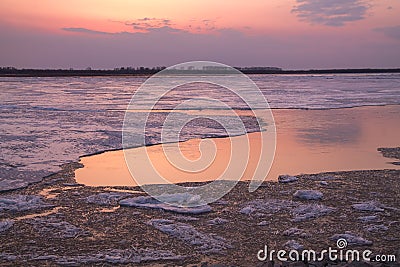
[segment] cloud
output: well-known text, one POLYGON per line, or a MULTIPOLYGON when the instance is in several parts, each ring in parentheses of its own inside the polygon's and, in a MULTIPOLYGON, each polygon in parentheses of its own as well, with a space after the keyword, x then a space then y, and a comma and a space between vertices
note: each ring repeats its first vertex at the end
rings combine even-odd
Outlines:
POLYGON ((146 32, 152 29, 161 28, 167 27, 172 28, 172 24, 171 20, 164 18, 155 18, 143 17, 145 18, 141 18, 129 21, 125 21, 124 24, 128 26, 132 26, 133 30, 146 32))
POLYGON ((110 20, 113 22, 123 24, 132 28, 132 32, 141 32, 146 33, 152 31, 156 29, 160 29, 164 28, 177 31, 182 31, 196 33, 203 33, 218 32, 221 28, 216 27, 216 20, 210 19, 202 19, 200 20, 192 19, 185 25, 180 25, 170 19, 166 18, 144 17, 145 18, 134 19, 126 21, 110 20))
POLYGON ((391 26, 378 28, 374 29, 375 31, 380 32, 387 36, 388 37, 396 39, 400 39, 400 25, 396 25, 398 26, 391 26))
POLYGON ((80 27, 76 28, 70 27, 65 28, 61 28, 61 30, 71 32, 82 33, 90 35, 104 35, 123 36, 136 35, 141 36, 139 35, 154 33, 159 32, 171 34, 176 33, 186 32, 187 31, 167 26, 162 26, 160 27, 149 27, 144 29, 147 31, 139 32, 129 32, 125 31, 115 32, 107 32, 92 30, 86 28, 80 27))
POLYGON ((227 29, 223 28, 217 28, 215 25, 215 21, 211 20, 205 19, 199 21, 195 20, 190 20, 194 25, 190 24, 183 28, 179 27, 169 19, 163 18, 155 18, 145 17, 137 19, 128 21, 124 21, 110 20, 113 22, 122 24, 133 27, 131 31, 109 32, 88 29, 83 27, 67 27, 61 28, 61 30, 71 32, 87 34, 92 35, 124 35, 143 34, 147 34, 151 33, 160 32, 172 34, 181 33, 186 33, 190 32, 196 34, 196 33, 205 34, 212 32, 218 34, 227 29))
POLYGON ((342 26, 349 22, 365 19, 366 14, 369 7, 364 1, 360 0, 297 0, 298 5, 293 8, 292 12, 297 14, 300 19, 315 24, 320 24, 330 26, 342 26))
POLYGON ((70 32, 84 33, 89 34, 111 34, 111 33, 100 31, 92 30, 85 28, 80 27, 76 28, 72 27, 65 27, 67 28, 62 28, 62 30, 70 32))

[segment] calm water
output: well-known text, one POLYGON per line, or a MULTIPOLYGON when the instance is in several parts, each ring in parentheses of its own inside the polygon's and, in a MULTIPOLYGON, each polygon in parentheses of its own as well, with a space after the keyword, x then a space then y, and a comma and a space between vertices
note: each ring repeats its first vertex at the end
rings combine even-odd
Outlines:
MULTIPOLYGON (((0 125, 1 154, 0 159, 0 190, 17 186, 26 181, 35 180, 59 170, 59 165, 74 160, 83 155, 111 149, 121 148, 121 130, 125 109, 136 89, 147 78, 141 77, 59 77, 55 78, 0 78, 0 125)), ((260 88, 272 108, 306 109, 332 109, 370 105, 400 104, 400 74, 364 74, 346 75, 254 75, 250 77, 260 88)), ((244 106, 230 95, 220 95, 225 93, 213 87, 202 84, 197 86, 190 86, 176 94, 167 95, 159 105, 159 109, 168 109, 178 101, 197 96, 223 98, 232 109, 240 109, 244 106)), ((191 130, 189 129, 183 133, 182 139, 186 139, 216 136, 226 134, 221 127, 211 125, 207 120, 191 130)), ((155 114, 149 124, 147 143, 154 143, 159 141, 153 138, 160 126, 163 116, 162 112, 155 114)), ((305 133, 305 135, 318 135, 318 133, 305 133)), ((144 96, 143 104, 148 100, 144 96)), ((183 115, 188 111, 181 111, 183 115)))
MULTIPOLYGON (((378 147, 398 147, 400 139, 400 106, 395 104, 390 106, 378 106, 358 107, 350 109, 311 110, 277 109, 273 111, 276 128, 277 144, 273 163, 266 179, 275 180, 282 174, 296 175, 303 173, 316 173, 334 171, 393 169, 400 169, 400 166, 390 164, 396 160, 383 157, 377 150, 378 147)), ((176 147, 177 143, 171 143, 125 150, 126 160, 122 150, 111 151, 99 154, 80 158, 85 167, 75 171, 75 177, 78 182, 88 185, 99 186, 150 184, 159 182, 158 175, 150 170, 154 169, 167 180, 174 183, 207 181, 219 178, 227 180, 252 180, 260 157, 261 137, 265 136, 264 145, 271 147, 271 140, 267 137, 273 133, 267 131, 256 132, 231 138, 195 139, 179 143, 179 148, 176 147), (247 156, 247 141, 249 141, 249 163, 243 175, 243 161, 247 156), (131 175, 125 162, 131 160, 130 167, 141 166, 131 175), (234 145, 241 153, 240 157, 231 157, 231 152, 234 145), (148 157, 154 163, 149 170, 145 168, 148 157), (189 174, 187 170, 198 170, 189 174), (225 172, 228 166, 232 171, 225 172), (168 159, 164 156, 168 153, 168 159)), ((267 162, 261 161, 264 167, 267 162)))

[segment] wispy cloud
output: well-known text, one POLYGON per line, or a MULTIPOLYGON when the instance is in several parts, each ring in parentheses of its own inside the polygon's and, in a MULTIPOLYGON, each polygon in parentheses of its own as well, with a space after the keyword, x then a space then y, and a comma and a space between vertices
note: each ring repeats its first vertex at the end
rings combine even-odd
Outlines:
POLYGON ((186 24, 182 25, 170 19, 166 18, 144 17, 145 18, 134 19, 126 21, 110 20, 113 22, 122 24, 126 26, 129 26, 132 32, 140 32, 145 33, 157 30, 158 29, 168 29, 171 31, 182 31, 196 33, 205 33, 216 32, 222 29, 216 26, 216 20, 210 19, 203 19, 199 20, 197 19, 193 19, 189 20, 186 24))
POLYGON ((330 26, 342 26, 349 22, 361 20, 365 18, 369 5, 365 2, 361 0, 297 0, 297 4, 292 10, 292 12, 297 14, 300 19, 314 24, 320 24, 330 26))
POLYGON ((62 28, 62 30, 70 32, 82 33, 89 34, 113 34, 111 33, 101 31, 91 30, 86 28, 80 27, 65 27, 67 28, 62 28))
POLYGON ((175 33, 186 32, 183 30, 174 28, 167 26, 160 26, 162 27, 158 27, 146 28, 146 31, 132 32, 125 31, 113 32, 106 32, 93 30, 81 27, 75 28, 61 28, 61 30, 76 33, 81 33, 89 35, 108 35, 119 36, 140 35, 154 33, 160 32, 165 33, 172 34, 170 33, 175 33))
POLYGON ((152 29, 163 28, 165 27, 174 28, 172 23, 171 20, 164 18, 153 18, 146 17, 137 19, 134 20, 122 22, 127 26, 131 26, 133 30, 138 31, 148 32, 152 29))
POLYGON ((194 24, 197 25, 195 28, 197 31, 202 32, 208 32, 218 30, 217 26, 216 25, 216 21, 214 20, 208 19, 204 19, 200 21, 193 20, 194 24))
POLYGON ((380 32, 384 34, 388 37, 400 40, 400 25, 395 25, 397 26, 391 26, 378 28, 374 29, 375 31, 380 32))

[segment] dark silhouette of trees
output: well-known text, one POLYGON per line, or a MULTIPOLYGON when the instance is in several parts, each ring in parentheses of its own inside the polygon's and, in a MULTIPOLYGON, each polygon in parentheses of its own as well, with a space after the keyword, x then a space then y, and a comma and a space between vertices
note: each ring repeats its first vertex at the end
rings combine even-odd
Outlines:
MULTIPOLYGON (((0 76, 26 76, 28 77, 37 76, 114 76, 145 75, 152 75, 166 68, 165 66, 152 67, 152 68, 140 66, 141 67, 122 67, 111 69, 93 69, 89 67, 85 69, 75 69, 71 68, 67 69, 18 69, 14 67, 0 67, 0 76)), ((284 70, 280 68, 272 67, 236 67, 236 69, 246 74, 334 74, 357 73, 400 73, 400 68, 382 69, 371 69, 367 68, 361 69, 326 69, 296 70, 284 70)), ((210 69, 197 70, 188 68, 187 70, 176 70, 180 73, 185 72, 189 74, 196 73, 214 73, 219 71, 223 74, 225 70, 208 70, 210 69)))

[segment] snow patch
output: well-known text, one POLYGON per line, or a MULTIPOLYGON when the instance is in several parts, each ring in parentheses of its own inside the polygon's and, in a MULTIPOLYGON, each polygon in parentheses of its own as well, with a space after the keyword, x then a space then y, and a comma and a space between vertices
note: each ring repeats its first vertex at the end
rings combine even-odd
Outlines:
POLYGON ((298 178, 296 176, 284 175, 280 175, 278 178, 278 182, 281 183, 290 183, 298 181, 298 178))
POLYGON ((131 198, 124 199, 118 202, 121 206, 156 209, 160 209, 173 212, 185 214, 200 214, 209 212, 213 209, 208 205, 203 204, 199 196, 186 193, 179 193, 177 194, 167 194, 157 197, 161 199, 159 200, 152 197, 148 196, 142 196, 131 198), (165 202, 172 203, 177 205, 173 205, 167 204, 165 202), (195 204, 199 204, 199 206, 192 206, 195 204), (165 200, 166 202, 160 201, 161 200, 165 200), (185 206, 190 204, 190 207, 185 206))
POLYGON ((74 238, 78 236, 86 236, 90 233, 70 223, 63 221, 50 217, 51 218, 46 218, 32 219, 27 222, 32 225, 38 232, 45 236, 57 238, 74 238))
POLYGON ((208 221, 208 224, 211 225, 220 225, 225 224, 229 222, 230 221, 222 218, 216 217, 218 218, 215 218, 211 220, 208 221))
POLYGON ((191 225, 180 222, 175 222, 171 220, 159 219, 152 219, 147 223, 162 232, 174 237, 195 247, 199 251, 204 254, 219 254, 224 253, 225 250, 232 247, 226 240, 226 239, 215 234, 204 233, 197 230, 191 225))
POLYGON ((70 255, 66 256, 54 255, 39 255, 35 254, 21 255, 17 255, 2 253, 0 253, 0 259, 4 259, 8 261, 23 260, 29 259, 36 260, 50 260, 55 262, 56 264, 66 266, 71 266, 90 265, 98 263, 119 264, 128 264, 154 261, 171 260, 181 260, 187 258, 184 256, 177 255, 170 251, 164 250, 156 250, 148 248, 138 248, 132 247, 128 249, 109 249, 104 251, 100 251, 94 254, 70 255))
POLYGON ((304 238, 304 237, 308 237, 310 235, 308 234, 303 230, 295 227, 292 228, 290 228, 284 231, 283 234, 285 236, 295 237, 296 236, 304 238))
POLYGON ((186 215, 178 215, 173 217, 175 220, 188 222, 191 221, 197 221, 200 219, 198 218, 186 215))
POLYGON ((304 205, 301 205, 292 210, 292 215, 293 213, 294 217, 293 221, 298 222, 304 221, 320 217, 328 214, 335 210, 333 209, 335 208, 328 207, 324 205, 320 204, 308 204, 304 205))
POLYGON ((304 248, 304 246, 296 241, 297 240, 290 240, 288 241, 284 244, 285 248, 289 248, 287 249, 292 250, 302 251, 304 248))
POLYGON ((321 200, 323 196, 323 193, 319 191, 315 190, 298 190, 294 193, 293 197, 298 199, 307 200, 321 200))
POLYGON ((331 241, 332 240, 338 241, 337 240, 342 238, 346 240, 347 241, 349 245, 357 245, 361 246, 372 245, 373 242, 365 239, 362 237, 361 237, 349 232, 347 232, 343 234, 336 234, 331 237, 331 241))
POLYGON ((120 200, 126 197, 131 196, 132 195, 128 193, 114 192, 109 192, 105 193, 101 193, 89 196, 85 200, 89 203, 100 205, 116 205, 118 202, 120 200))
POLYGON ((371 216, 366 216, 358 217, 358 221, 359 220, 364 223, 372 222, 376 222, 379 221, 379 217, 375 215, 369 215, 371 216))
POLYGON ((275 199, 268 199, 264 200, 262 199, 258 199, 256 200, 250 201, 244 204, 243 208, 239 211, 239 212, 243 214, 250 215, 254 214, 255 212, 267 214, 271 214, 279 212, 285 210, 287 210, 296 205, 296 203, 292 201, 275 199))
POLYGON ((382 212, 385 210, 380 206, 383 206, 379 203, 374 201, 369 201, 367 202, 360 203, 354 204, 353 203, 352 208, 357 210, 358 211, 363 211, 378 212, 382 212))
POLYGON ((298 222, 307 220, 323 216, 328 214, 335 210, 334 208, 325 206, 321 204, 302 204, 298 202, 289 200, 271 199, 258 199, 245 203, 239 211, 240 213, 252 216, 264 215, 268 215, 280 212, 286 212, 291 213, 294 217, 293 221, 298 222))
POLYGON ((378 225, 370 225, 365 227, 365 229, 369 232, 376 232, 387 231, 389 228, 386 226, 382 224, 378 225))

